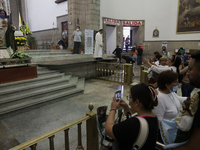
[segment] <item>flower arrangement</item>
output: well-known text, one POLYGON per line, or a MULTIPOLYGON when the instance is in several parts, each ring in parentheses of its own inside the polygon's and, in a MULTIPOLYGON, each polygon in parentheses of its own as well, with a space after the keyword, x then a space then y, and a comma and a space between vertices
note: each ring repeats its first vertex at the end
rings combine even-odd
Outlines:
POLYGON ((26 44, 26 40, 28 40, 24 37, 15 37, 15 39, 17 46, 24 46, 26 44))
POLYGON ((26 35, 31 35, 33 33, 30 31, 27 21, 26 24, 24 20, 23 19, 22 24, 19 29, 20 29, 21 32, 24 33, 24 26, 25 28, 26 35))

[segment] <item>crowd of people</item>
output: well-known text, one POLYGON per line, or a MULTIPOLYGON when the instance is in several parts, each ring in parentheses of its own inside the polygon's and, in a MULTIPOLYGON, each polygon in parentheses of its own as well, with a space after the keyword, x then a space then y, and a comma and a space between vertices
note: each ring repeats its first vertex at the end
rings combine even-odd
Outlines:
POLYGON ((146 63, 149 67, 148 74, 152 74, 149 77, 149 85, 142 83, 133 86, 130 90, 130 94, 128 97, 129 105, 122 98, 118 103, 113 96, 113 100, 111 104, 111 109, 105 124, 105 134, 118 142, 117 149, 114 141, 113 144, 114 149, 118 150, 118 149, 122 150, 129 149, 154 150, 156 145, 156 141, 162 142, 168 146, 172 146, 173 150, 186 150, 190 149, 195 150, 200 150, 200 105, 199 100, 200 92, 196 93, 191 96, 191 93, 195 87, 200 89, 200 51, 194 53, 190 56, 185 56, 185 52, 180 52, 184 50, 181 47, 176 55, 171 56, 164 46, 161 52, 154 52, 154 59, 147 58, 146 63), (123 108, 126 119, 119 123, 115 123, 115 115, 119 107, 123 108), (182 94, 181 96, 177 94, 178 86, 181 82, 181 88, 182 94), (141 133, 141 128, 144 129, 144 124, 148 124, 147 130, 143 130, 149 134, 141 133), (169 131, 169 126, 173 123, 173 128, 177 129, 169 131), (138 142, 138 138, 142 137, 146 140, 141 140, 139 145, 138 142), (166 130, 165 128, 165 122, 169 123, 166 130), (166 142, 168 137, 174 140, 166 142), (170 132, 175 132, 165 135, 166 132, 170 132), (141 122, 141 117, 146 121, 141 122), (177 143, 177 146, 172 144, 177 143), (171 138, 172 135, 176 137, 171 138), (132 115, 134 111, 134 115, 132 115))

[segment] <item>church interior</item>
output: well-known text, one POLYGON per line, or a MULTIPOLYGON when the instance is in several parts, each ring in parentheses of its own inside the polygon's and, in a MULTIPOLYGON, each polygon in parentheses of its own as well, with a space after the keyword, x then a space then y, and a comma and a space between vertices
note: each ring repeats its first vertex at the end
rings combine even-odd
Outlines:
MULTIPOLYGON (((108 106, 106 114, 109 114, 110 106, 116 90, 121 90, 121 98, 127 102, 126 98, 130 93, 130 88, 140 83, 149 84, 148 77, 148 66, 144 60, 154 58, 154 51, 161 52, 164 46, 170 55, 177 55, 181 48, 184 49, 183 55, 191 56, 191 54, 200 50, 200 0, 123 0, 0 0, 0 150, 37 150, 59 150, 63 149, 67 150, 71 150, 75 149, 80 150, 100 150, 100 143, 101 138, 99 134, 97 121, 98 115, 97 108, 104 106, 108 106), (142 49, 141 61, 132 59, 134 49, 142 49), (118 47, 122 50, 119 58, 112 53, 118 47), (100 38, 100 44, 97 46, 98 40, 97 34, 100 38), (132 60, 127 62, 123 56, 132 60)), ((179 87, 177 91, 177 95, 182 96, 181 83, 179 83, 179 87)), ((194 88, 191 95, 200 91, 198 88, 194 88)), ((157 150, 164 149, 159 147, 157 150)))

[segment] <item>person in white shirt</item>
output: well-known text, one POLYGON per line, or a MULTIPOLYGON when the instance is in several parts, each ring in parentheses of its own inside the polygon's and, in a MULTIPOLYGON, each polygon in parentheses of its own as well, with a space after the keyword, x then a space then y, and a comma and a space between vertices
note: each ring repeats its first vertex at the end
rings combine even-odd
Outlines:
POLYGON ((170 57, 170 53, 167 51, 165 46, 163 46, 161 51, 160 54, 165 57, 168 58, 170 57))
POLYGON ((153 109, 153 111, 157 116, 159 121, 163 120, 164 119, 170 120, 179 116, 180 115, 179 112, 180 112, 183 101, 187 99, 187 97, 182 97, 177 95, 175 92, 178 88, 178 75, 176 72, 169 70, 161 72, 158 78, 157 87, 158 85, 158 96, 157 94, 158 100, 158 106, 153 109))
POLYGON ((164 71, 169 70, 171 70, 178 73, 179 75, 179 67, 181 63, 181 58, 174 55, 173 55, 168 59, 167 63, 168 67, 160 67, 153 65, 149 62, 149 59, 146 59, 145 61, 147 64, 151 69, 153 71, 159 74, 164 71))
POLYGON ((98 33, 96 34, 95 39, 96 40, 95 47, 94 58, 102 58, 102 51, 103 43, 102 39, 103 29, 100 29, 98 33))

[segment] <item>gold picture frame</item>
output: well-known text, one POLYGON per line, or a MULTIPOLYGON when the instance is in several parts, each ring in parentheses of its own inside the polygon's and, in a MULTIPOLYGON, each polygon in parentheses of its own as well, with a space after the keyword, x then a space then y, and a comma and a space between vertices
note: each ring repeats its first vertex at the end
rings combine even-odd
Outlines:
POLYGON ((153 37, 159 37, 159 30, 157 29, 156 28, 153 32, 153 37))
POLYGON ((178 0, 178 4, 177 19, 177 23, 176 28, 177 26, 176 32, 177 34, 192 33, 199 33, 200 31, 200 2, 194 1, 187 0, 189 1, 178 0))

